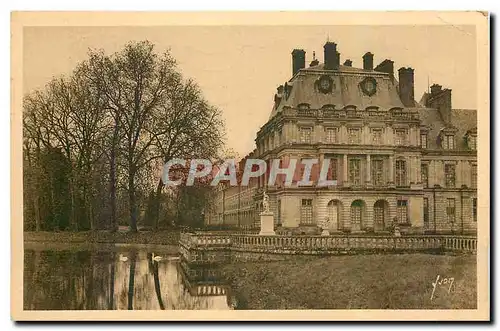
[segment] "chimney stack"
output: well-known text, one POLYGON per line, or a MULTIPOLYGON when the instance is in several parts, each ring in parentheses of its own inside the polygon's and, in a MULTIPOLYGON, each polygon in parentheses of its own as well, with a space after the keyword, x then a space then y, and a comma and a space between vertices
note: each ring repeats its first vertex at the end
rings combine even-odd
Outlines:
POLYGON ((399 92, 400 98, 405 107, 415 107, 414 98, 414 69, 410 68, 405 68, 403 67, 398 70, 399 76, 399 92))
POLYGON ((324 69, 329 70, 337 70, 339 66, 339 60, 340 54, 338 53, 336 47, 338 46, 333 42, 326 42, 324 46, 324 69))
POLYGON ((363 55, 363 69, 366 70, 373 70, 373 54, 369 52, 368 52, 363 55))
POLYGON ((352 61, 350 59, 346 59, 343 65, 345 66, 352 67, 352 61))
POLYGON ((305 51, 302 49, 294 49, 292 52, 292 76, 293 76, 301 69, 305 68, 305 51))
POLYGON ((451 114, 452 104, 451 93, 451 89, 446 88, 442 90, 442 85, 434 84, 430 87, 431 91, 430 96, 429 95, 426 103, 426 107, 434 108, 438 110, 442 119, 448 124, 452 123, 451 122, 451 114))
POLYGON ((438 84, 434 84, 430 87, 431 91, 431 95, 436 95, 442 90, 442 86, 438 84))
POLYGON ((388 59, 386 59, 380 63, 374 70, 380 72, 382 72, 390 74, 392 77, 394 74, 394 62, 388 59))

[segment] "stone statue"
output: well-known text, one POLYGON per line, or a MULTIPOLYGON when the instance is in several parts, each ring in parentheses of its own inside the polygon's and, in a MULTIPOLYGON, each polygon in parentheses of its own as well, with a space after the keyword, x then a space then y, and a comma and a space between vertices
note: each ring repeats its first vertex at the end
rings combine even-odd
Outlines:
POLYGON ((263 209, 264 213, 269 213, 270 211, 269 201, 269 197, 265 191, 263 193, 263 209))
POLYGON ((329 226, 329 217, 325 217, 325 218, 323 222, 321 227, 323 228, 321 229, 327 229, 329 226))

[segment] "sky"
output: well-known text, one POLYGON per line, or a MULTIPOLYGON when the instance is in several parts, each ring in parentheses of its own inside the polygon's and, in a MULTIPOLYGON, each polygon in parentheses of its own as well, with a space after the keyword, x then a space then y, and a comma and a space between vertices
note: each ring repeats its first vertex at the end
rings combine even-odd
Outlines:
POLYGON ((395 26, 332 26, 196 26, 114 27, 25 27, 23 33, 23 92, 27 93, 43 87, 54 76, 70 74, 77 64, 86 59, 89 48, 102 49, 109 54, 119 51, 129 41, 149 40, 154 43, 158 52, 169 50, 178 63, 178 67, 185 77, 194 79, 199 85, 208 101, 222 110, 226 124, 227 134, 227 145, 242 157, 254 150, 256 133, 266 122, 272 109, 276 88, 290 78, 292 69, 291 52, 295 47, 306 50, 306 67, 312 59, 314 50, 318 60, 323 63, 323 45, 327 40, 337 42, 337 49, 341 54, 341 63, 348 58, 352 60, 354 67, 362 67, 362 55, 369 51, 374 54, 374 66, 387 58, 393 60, 396 75, 399 67, 412 67, 415 71, 415 97, 418 102, 429 84, 437 83, 452 90, 452 108, 476 109, 477 105, 477 63, 476 34, 474 26, 441 25, 425 26, 421 25, 395 26))

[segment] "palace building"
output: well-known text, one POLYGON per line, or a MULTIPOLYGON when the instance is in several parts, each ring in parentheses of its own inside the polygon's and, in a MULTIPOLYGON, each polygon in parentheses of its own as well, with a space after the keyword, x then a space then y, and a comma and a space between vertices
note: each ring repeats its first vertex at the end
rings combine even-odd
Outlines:
MULTIPOLYGON (((291 159, 299 160, 314 158, 330 160, 329 179, 337 180, 337 186, 319 187, 314 183, 319 169, 313 166, 313 184, 309 186, 284 186, 282 180, 269 187, 266 174, 246 187, 219 185, 215 193, 215 207, 205 223, 248 227, 259 227, 259 215, 262 210, 262 194, 264 190, 268 193, 277 229, 302 233, 318 233, 319 227, 328 228, 332 233, 390 232, 396 224, 404 233, 475 233, 477 223, 477 110, 453 109, 451 90, 436 84, 417 102, 414 95, 414 68, 399 68, 395 74, 393 61, 386 59, 374 67, 374 55, 369 52, 362 56, 362 68, 354 68, 350 59, 341 62, 336 43, 328 42, 324 45, 324 64, 315 59, 306 67, 305 50, 295 49, 292 53, 292 77, 277 89, 272 110, 268 120, 256 134, 256 149, 246 157, 266 160, 281 159, 285 168, 291 159)), ((294 179, 301 179, 304 170, 299 168, 294 179)))

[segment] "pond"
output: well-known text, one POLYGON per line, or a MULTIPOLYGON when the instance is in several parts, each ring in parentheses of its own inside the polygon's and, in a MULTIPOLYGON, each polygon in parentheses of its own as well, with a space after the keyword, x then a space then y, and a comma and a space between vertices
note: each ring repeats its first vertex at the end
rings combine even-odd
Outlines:
POLYGON ((230 287, 219 278, 216 271, 208 269, 193 269, 178 260, 177 256, 170 251, 163 251, 159 248, 139 247, 106 247, 105 249, 64 247, 55 249, 38 248, 27 245, 24 252, 24 310, 172 310, 211 309, 222 310, 235 309, 236 305, 230 287), (161 256, 155 261, 152 256, 161 256))

